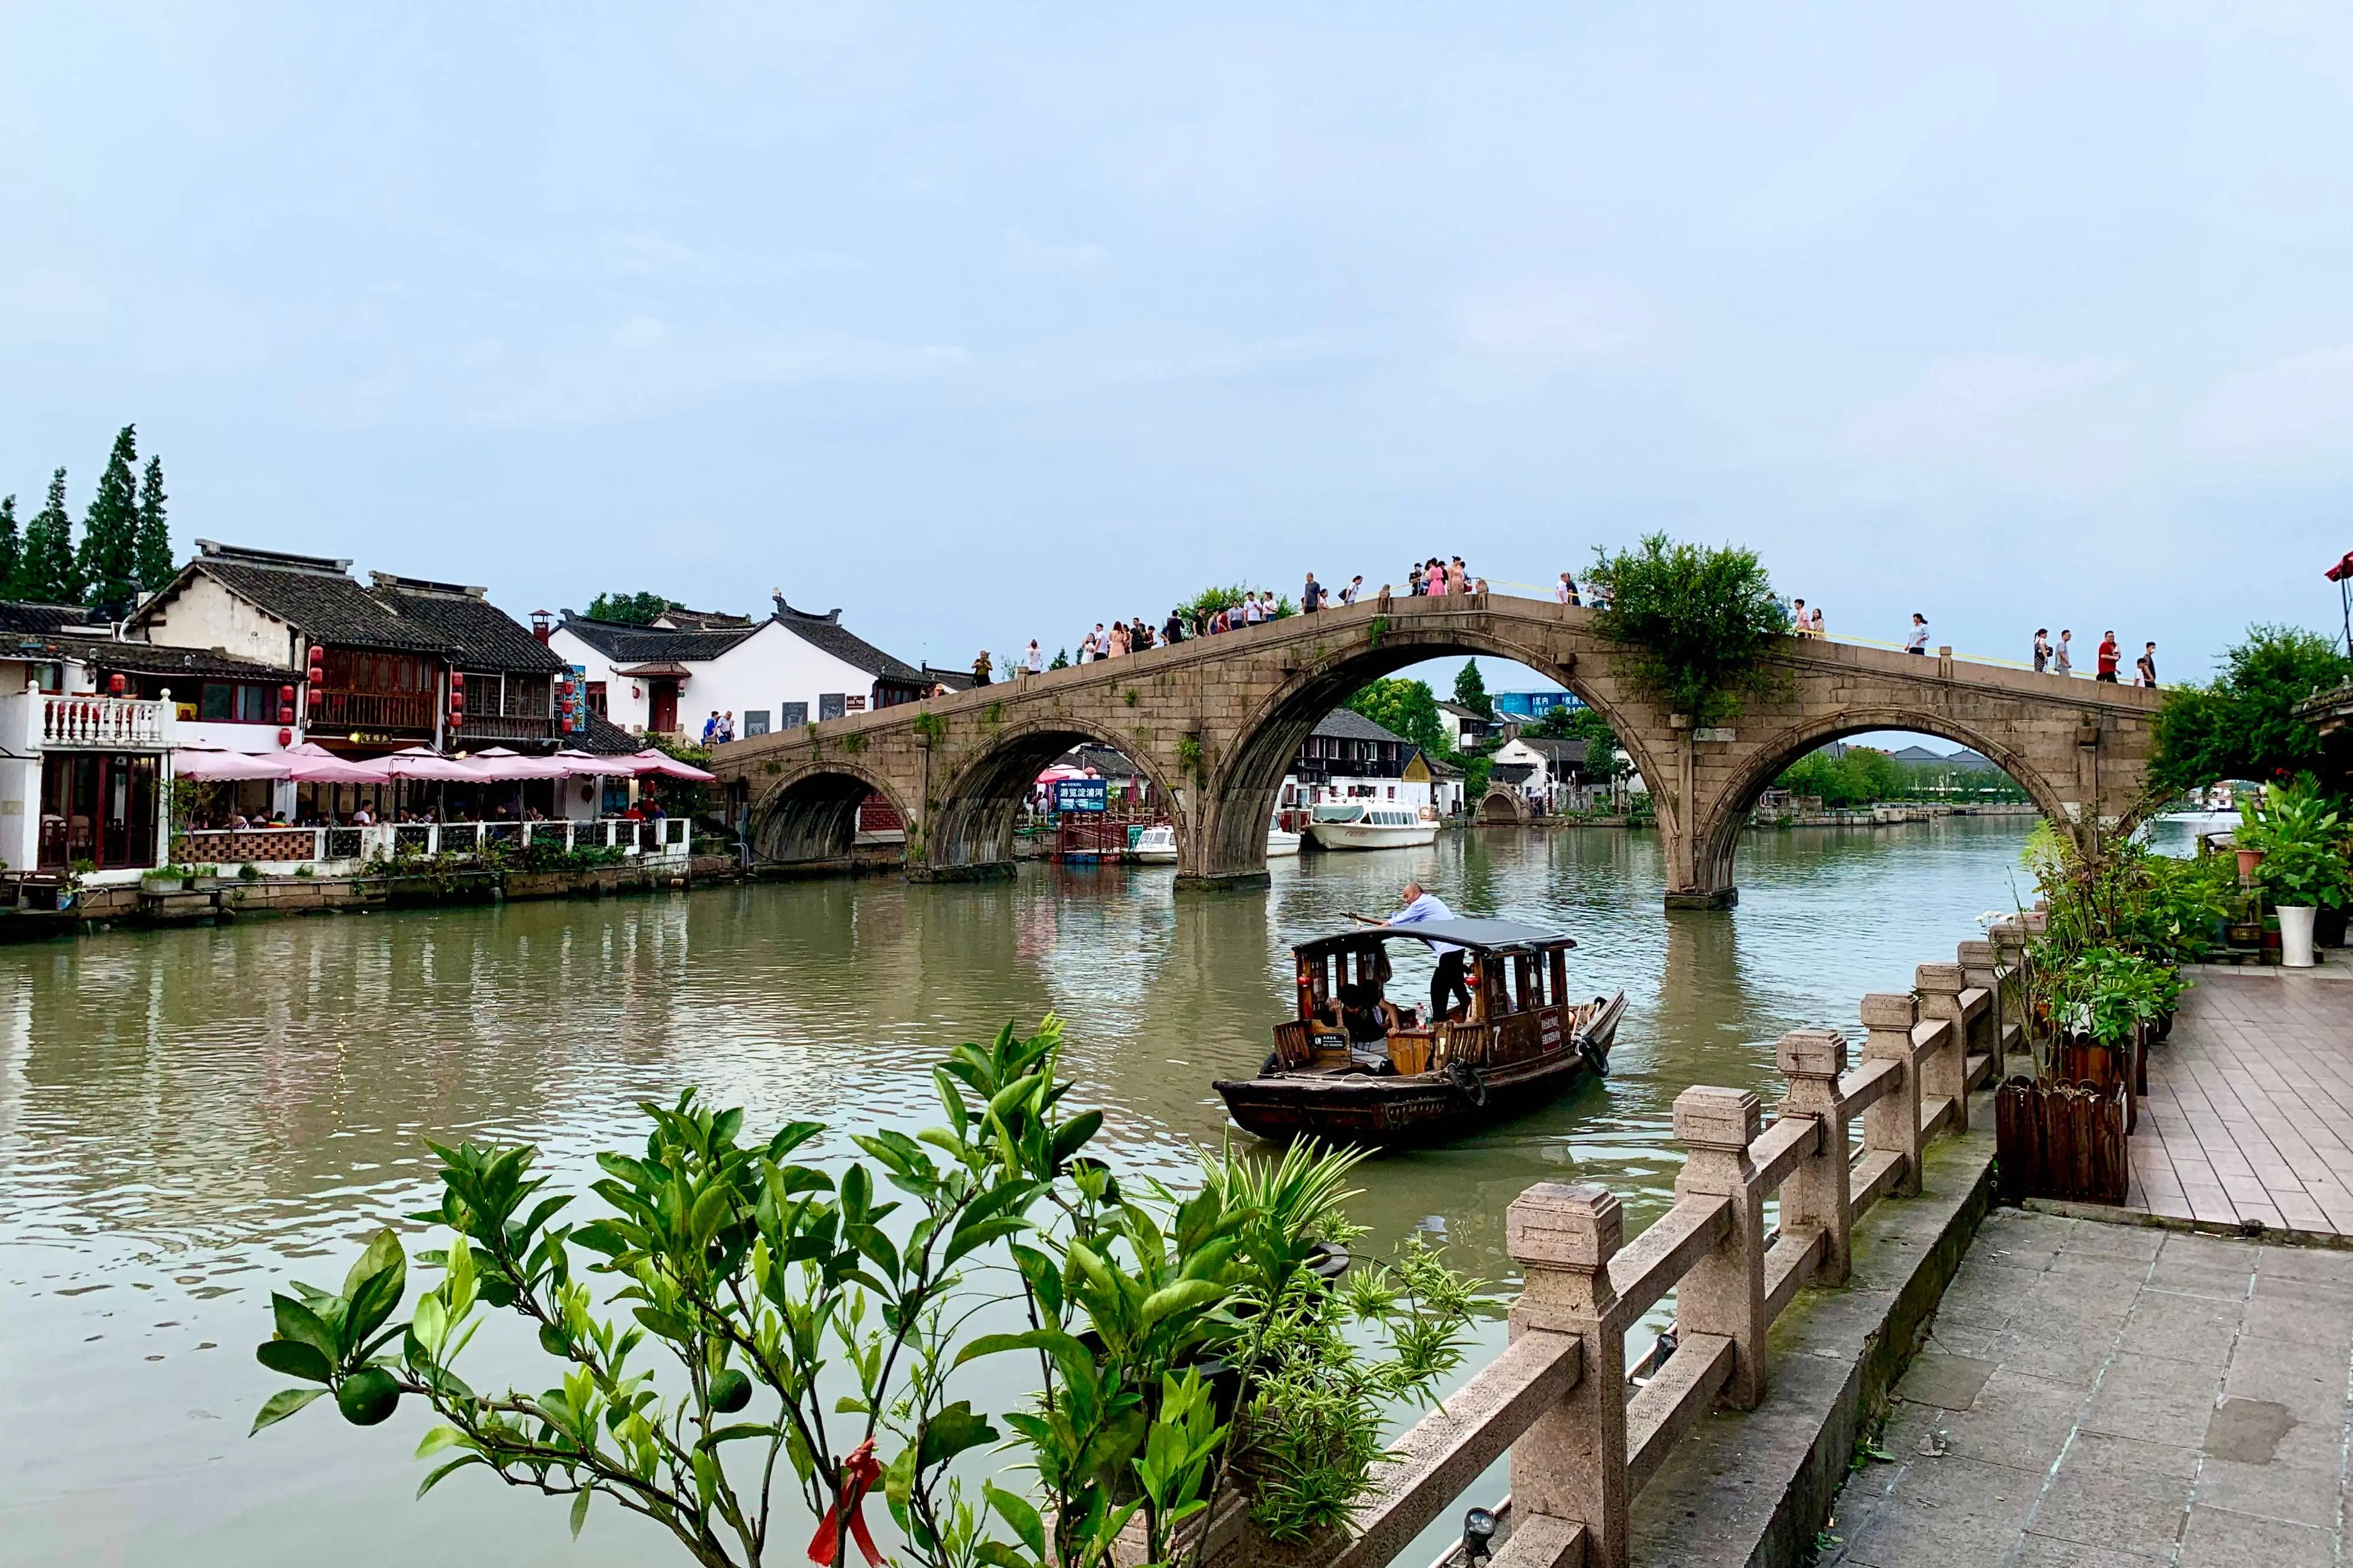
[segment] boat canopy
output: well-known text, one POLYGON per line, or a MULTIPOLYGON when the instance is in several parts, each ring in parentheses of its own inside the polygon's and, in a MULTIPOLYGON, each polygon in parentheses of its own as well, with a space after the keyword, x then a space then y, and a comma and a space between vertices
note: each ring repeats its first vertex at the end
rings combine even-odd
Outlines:
POLYGON ((1576 947, 1576 942, 1565 933, 1507 920, 1470 918, 1366 927, 1296 945, 1293 952, 1305 956, 1373 941, 1408 939, 1458 947, 1482 952, 1509 952, 1576 947))

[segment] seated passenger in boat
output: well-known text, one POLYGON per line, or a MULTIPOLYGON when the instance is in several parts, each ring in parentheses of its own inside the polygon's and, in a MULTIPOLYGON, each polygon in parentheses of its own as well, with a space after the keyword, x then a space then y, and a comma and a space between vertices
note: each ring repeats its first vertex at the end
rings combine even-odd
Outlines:
POLYGON ((1381 1074, 1394 1071, 1387 1040, 1391 1030, 1407 1026, 1395 1005, 1387 999, 1378 984, 1369 980, 1345 983, 1326 1007, 1331 1024, 1346 1036, 1352 1064, 1381 1074))

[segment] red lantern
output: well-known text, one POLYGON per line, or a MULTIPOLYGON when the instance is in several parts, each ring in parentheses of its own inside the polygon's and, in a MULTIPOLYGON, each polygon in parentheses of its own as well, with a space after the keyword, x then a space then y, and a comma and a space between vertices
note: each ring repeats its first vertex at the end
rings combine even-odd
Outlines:
POLYGON ((309 668, 307 674, 307 683, 315 694, 323 687, 323 668, 314 662, 309 668))
POLYGON ((462 711, 452 710, 448 717, 448 727, 454 731, 462 728, 464 716, 462 711))
POLYGON ((308 664, 315 668, 323 665, 323 650, 321 647, 314 645, 308 649, 308 664))
POLYGON ((465 684, 465 679, 462 671, 452 671, 449 679, 451 689, 455 692, 462 691, 465 684))
POLYGON ((292 740, 292 731, 288 728, 281 728, 278 733, 278 741, 281 747, 290 746, 292 740))
POLYGON ((125 677, 120 673, 112 673, 109 679, 109 690, 111 695, 119 698, 124 694, 126 688, 125 677))

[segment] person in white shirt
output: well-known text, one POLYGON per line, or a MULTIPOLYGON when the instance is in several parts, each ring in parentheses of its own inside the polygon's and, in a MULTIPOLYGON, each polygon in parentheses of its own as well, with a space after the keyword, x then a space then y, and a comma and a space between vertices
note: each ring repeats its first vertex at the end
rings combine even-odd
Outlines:
POLYGON ((1925 657, 1928 639, 1928 627, 1924 616, 1915 612, 1912 617, 1912 627, 1905 645, 1905 651, 1909 654, 1925 657))
POLYGON ((1261 602, 1255 595, 1246 595, 1244 608, 1244 617, 1246 624, 1254 625, 1261 623, 1264 618, 1264 613, 1261 602))
POLYGON ((1028 645, 1025 660, 1025 668, 1029 674, 1036 675, 1043 672, 1044 663, 1039 644, 1036 639, 1031 639, 1028 645))
MULTIPOLYGON (((1439 964, 1430 983, 1430 1022, 1445 1017, 1454 998, 1466 1012, 1472 1002, 1465 973, 1464 950, 1452 944, 1432 942, 1429 944, 1439 964)), ((1385 922, 1392 927, 1457 919, 1450 907, 1414 880, 1407 882, 1401 891, 1401 909, 1385 922)), ((1384 923, 1367 920, 1365 923, 1384 923)))
POLYGON ((1363 581, 1361 574, 1356 574, 1351 580, 1340 592, 1339 598, 1343 605, 1352 605, 1356 603, 1362 590, 1363 581))

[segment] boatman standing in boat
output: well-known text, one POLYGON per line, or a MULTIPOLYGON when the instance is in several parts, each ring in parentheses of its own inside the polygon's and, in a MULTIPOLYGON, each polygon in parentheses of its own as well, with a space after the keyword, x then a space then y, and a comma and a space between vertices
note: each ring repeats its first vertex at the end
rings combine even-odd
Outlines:
MULTIPOLYGON (((1430 944, 1438 964, 1430 984, 1430 1023, 1445 1016, 1455 997, 1466 1010, 1472 1000, 1466 978, 1463 949, 1451 944, 1433 942, 1430 944)), ((1370 924, 1404 925, 1456 919, 1451 908, 1415 881, 1409 881, 1401 890, 1401 909, 1384 923, 1360 916, 1353 917, 1370 924)))

